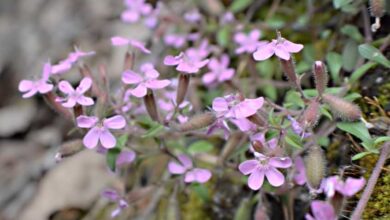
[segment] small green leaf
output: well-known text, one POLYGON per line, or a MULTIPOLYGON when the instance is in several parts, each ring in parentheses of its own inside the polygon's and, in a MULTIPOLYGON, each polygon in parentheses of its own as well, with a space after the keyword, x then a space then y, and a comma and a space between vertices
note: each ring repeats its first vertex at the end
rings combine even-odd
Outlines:
POLYGON ((330 141, 329 138, 325 137, 319 137, 317 141, 317 143, 321 146, 325 147, 329 146, 330 141))
POLYGON ((333 0, 333 5, 335 9, 338 9, 349 4, 352 0, 333 0))
POLYGON ((352 83, 357 82, 368 70, 378 65, 377 64, 376 62, 369 62, 365 64, 356 69, 351 75, 349 80, 351 84, 352 83))
POLYGON ((298 92, 294 91, 290 90, 292 91, 287 92, 287 96, 286 94, 284 105, 287 107, 299 107, 303 108, 305 105, 298 92))
POLYGON ((234 1, 230 6, 230 11, 234 13, 240 12, 241 11, 248 7, 249 7, 249 6, 252 2, 252 0, 234 0, 234 1))
POLYGON ((220 46, 224 47, 229 44, 231 34, 230 31, 230 27, 227 25, 218 30, 217 35, 217 41, 220 46))
POLYGON ((321 114, 328 118, 329 120, 333 120, 333 119, 332 115, 329 111, 325 106, 321 106, 320 109, 321 114))
POLYGON ((382 137, 378 137, 374 140, 374 144, 377 145, 383 142, 385 142, 390 141, 390 136, 380 136, 382 137))
POLYGON ((351 93, 344 97, 345 100, 352 102, 357 99, 363 97, 358 93, 352 92, 354 93, 351 93))
POLYGON ((290 144, 289 145, 298 149, 301 149, 302 148, 302 144, 299 136, 295 134, 290 133, 286 135, 285 138, 286 143, 290 144))
POLYGON ((332 80, 336 82, 339 82, 340 80, 339 73, 342 66, 342 57, 340 54, 333 52, 331 52, 327 54, 326 58, 327 64, 329 68, 331 75, 332 80))
POLYGON ((352 157, 353 162, 354 160, 358 160, 367 155, 372 154, 372 152, 361 152, 357 154, 352 157))
POLYGON ((193 143, 188 147, 188 152, 192 154, 201 153, 205 153, 211 151, 213 149, 213 145, 209 142, 204 140, 200 140, 193 143))
POLYGON ((360 44, 358 48, 360 54, 365 58, 369 60, 377 62, 383 65, 388 68, 390 68, 390 61, 376 48, 369 44, 360 44))
POLYGON ((160 124, 157 123, 153 126, 143 135, 140 137, 145 138, 154 137, 162 131, 164 130, 164 126, 160 124))
POLYGON ((351 134, 364 142, 368 142, 372 141, 372 139, 369 133, 367 128, 363 122, 339 122, 338 124, 337 122, 337 127, 342 130, 351 134))
POLYGON ((191 185, 192 190, 202 199, 204 203, 206 203, 210 201, 209 193, 208 190, 204 184, 195 183, 191 185))
POLYGON ((128 139, 128 134, 124 134, 120 136, 117 138, 116 148, 117 147, 121 149, 124 147, 128 139))
POLYGON ((348 36, 357 42, 359 42, 363 41, 363 37, 356 26, 351 25, 347 24, 341 28, 341 32, 346 35, 348 36))
POLYGON ((262 91, 264 92, 265 96, 269 98, 273 101, 275 101, 277 98, 277 90, 275 86, 268 84, 270 85, 266 85, 262 87, 262 91))
POLYGON ((109 149, 107 153, 106 154, 106 162, 111 171, 113 171, 114 172, 116 168, 116 160, 121 151, 120 149, 115 147, 116 148, 109 149))
POLYGON ((359 56, 357 46, 358 46, 356 42, 352 40, 349 40, 345 45, 343 50, 342 57, 343 69, 349 72, 350 72, 354 69, 359 56))

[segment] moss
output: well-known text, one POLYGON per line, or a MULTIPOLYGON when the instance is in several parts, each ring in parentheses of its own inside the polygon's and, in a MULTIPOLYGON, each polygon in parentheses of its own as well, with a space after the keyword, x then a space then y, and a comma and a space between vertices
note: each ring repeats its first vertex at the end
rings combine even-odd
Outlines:
POLYGON ((194 190, 190 190, 188 196, 187 201, 183 203, 181 203, 182 205, 181 207, 183 220, 211 220, 210 215, 207 214, 207 210, 205 210, 204 203, 202 199, 194 190))

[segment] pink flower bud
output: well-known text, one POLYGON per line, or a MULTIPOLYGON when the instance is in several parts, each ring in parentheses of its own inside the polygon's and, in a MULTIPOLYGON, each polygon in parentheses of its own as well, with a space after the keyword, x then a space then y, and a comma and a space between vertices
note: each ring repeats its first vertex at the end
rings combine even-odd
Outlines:
POLYGON ((149 89, 147 90, 149 90, 147 94, 143 98, 146 109, 149 115, 153 120, 158 122, 160 121, 158 111, 157 109, 155 100, 153 91, 149 89))
POLYGON ((324 94, 323 97, 323 101, 328 104, 335 115, 340 118, 344 120, 353 121, 358 120, 361 116, 362 114, 360 108, 356 105, 341 98, 333 95, 328 94, 324 94))
POLYGON ((188 88, 190 81, 190 76, 187 74, 180 74, 179 77, 178 83, 178 87, 176 99, 176 104, 179 105, 184 101, 188 88))
POLYGON ((322 96, 326 88, 328 81, 328 76, 326 71, 326 67, 323 62, 319 61, 315 61, 314 65, 313 66, 313 70, 315 81, 316 88, 319 94, 319 96, 322 96))
POLYGON ((320 103, 316 100, 311 100, 308 106, 304 112, 302 117, 303 121, 304 127, 310 127, 314 126, 317 122, 320 115, 320 110, 319 112, 320 107, 320 103))
POLYGON ((283 71, 291 82, 295 85, 299 82, 296 81, 298 80, 295 71, 295 66, 293 61, 291 57, 287 60, 283 59, 279 59, 281 63, 283 71))

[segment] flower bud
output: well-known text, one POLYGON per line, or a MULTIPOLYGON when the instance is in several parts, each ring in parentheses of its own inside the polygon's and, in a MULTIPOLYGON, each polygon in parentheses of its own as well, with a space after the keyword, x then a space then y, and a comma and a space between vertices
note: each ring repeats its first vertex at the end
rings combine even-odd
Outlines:
POLYGON ((179 105, 184 101, 188 88, 190 80, 190 76, 187 74, 179 74, 178 87, 176 98, 176 104, 179 105))
POLYGON ((317 124, 318 119, 320 115, 320 104, 317 100, 313 99, 315 100, 311 100, 308 106, 304 112, 302 118, 304 127, 312 127, 317 124))
POLYGON ((297 85, 298 81, 297 76, 295 72, 295 66, 293 61, 291 57, 289 60, 279 59, 281 63, 283 71, 291 82, 295 85, 297 85))
POLYGON ((147 95, 143 96, 145 97, 143 98, 146 109, 150 117, 155 121, 159 122, 159 116, 158 111, 157 109, 155 100, 153 91, 148 89, 148 91, 147 95))
POLYGON ((216 121, 216 116, 211 112, 207 112, 199 115, 196 115, 191 118, 186 122, 177 126, 176 129, 180 131, 185 132, 201 129, 206 127, 212 124, 216 121))
POLYGON ((310 187, 317 190, 320 185, 322 179, 324 178, 325 174, 325 157, 322 150, 319 146, 313 146, 308 152, 308 153, 304 158, 305 169, 306 179, 309 186, 310 187))
POLYGON ((66 142, 59 147, 58 151, 55 156, 56 161, 59 162, 64 158, 71 156, 79 152, 83 149, 83 144, 81 139, 75 139, 77 140, 73 140, 66 142))
POLYGON ((323 97, 323 101, 329 105, 333 113, 338 117, 344 120, 353 121, 357 120, 362 117, 361 116, 362 114, 360 108, 356 105, 341 98, 333 95, 328 94, 324 94, 323 97))
POLYGON ((265 126, 266 124, 265 120, 263 119, 261 115, 257 114, 255 114, 253 115, 248 117, 247 119, 253 123, 259 126, 265 126))
POLYGON ((135 58, 133 53, 127 52, 126 52, 124 61, 124 65, 123 67, 124 71, 127 70, 129 70, 133 68, 134 64, 134 58, 135 58))
POLYGON ((370 10, 371 14, 372 17, 376 17, 379 18, 383 16, 385 11, 385 0, 370 0, 369 2, 370 6, 370 10))
POLYGON ((328 75, 326 71, 326 67, 323 62, 319 61, 315 61, 315 62, 313 66, 313 70, 315 81, 316 88, 320 97, 321 97, 325 90, 328 82, 328 75))
POLYGON ((221 166, 222 166, 225 160, 228 159, 231 154, 238 146, 240 142, 242 135, 242 133, 240 132, 233 132, 229 137, 223 148, 222 152, 221 152, 217 163, 221 166))

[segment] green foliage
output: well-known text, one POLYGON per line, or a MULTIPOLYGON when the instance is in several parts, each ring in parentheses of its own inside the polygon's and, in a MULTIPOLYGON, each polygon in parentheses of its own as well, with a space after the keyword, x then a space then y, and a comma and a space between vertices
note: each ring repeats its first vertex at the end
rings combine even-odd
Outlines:
POLYGON ((109 149, 107 153, 106 154, 106 160, 107 164, 110 169, 110 170, 114 172, 116 168, 116 160, 121 151, 122 150, 118 147, 114 147, 116 148, 109 149))
POLYGON ((140 137, 145 138, 155 137, 159 134, 164 130, 164 126, 158 123, 155 123, 145 134, 140 137))
POLYGON ((241 11, 245 9, 251 5, 253 3, 252 0, 234 0, 234 1, 230 6, 230 11, 234 13, 240 12, 241 11))
POLYGON ((357 42, 359 42, 363 41, 363 37, 356 26, 351 25, 347 24, 348 25, 344 25, 341 29, 341 33, 342 33, 349 37, 357 42))
POLYGON ((200 153, 204 153, 208 152, 212 150, 214 146, 209 142, 204 140, 200 140, 193 143, 188 147, 188 152, 192 154, 200 153))
POLYGON ((376 48, 369 44, 360 44, 358 48, 360 54, 365 58, 369 60, 374 61, 388 68, 390 68, 390 61, 376 48))
POLYGON ((356 69, 351 75, 349 79, 350 83, 354 83, 356 82, 370 69, 377 66, 377 63, 375 62, 369 62, 365 64, 356 69))
POLYGON ((326 55, 326 59, 331 76, 332 80, 335 82, 339 82, 340 80, 339 73, 341 69, 342 65, 342 56, 339 54, 335 52, 331 52, 326 55))

